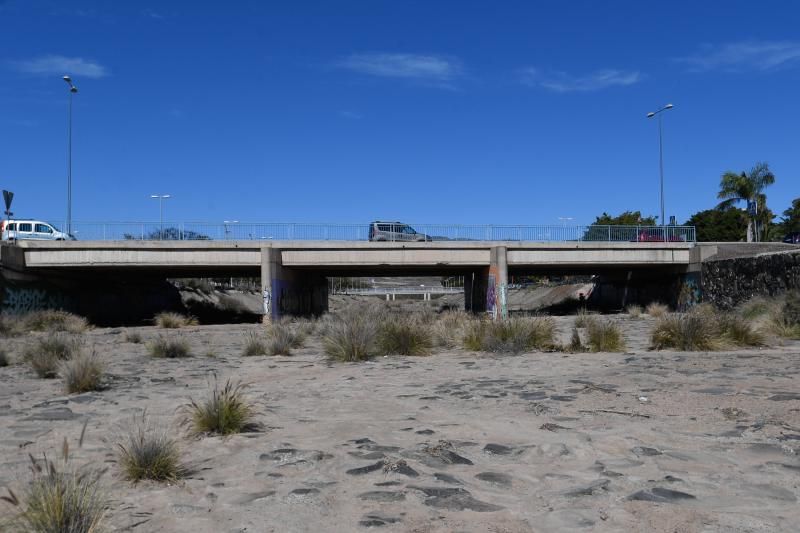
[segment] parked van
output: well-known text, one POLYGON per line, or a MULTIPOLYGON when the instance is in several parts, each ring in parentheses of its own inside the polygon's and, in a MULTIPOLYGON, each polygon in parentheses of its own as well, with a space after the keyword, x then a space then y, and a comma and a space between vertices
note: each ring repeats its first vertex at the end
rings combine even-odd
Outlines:
POLYGON ((76 240, 73 236, 58 230, 54 225, 38 220, 2 220, 0 223, 0 240, 54 240, 58 241, 71 240, 76 240))
POLYGON ((395 222, 373 221, 369 227, 368 239, 371 241, 410 241, 417 242, 432 241, 431 237, 422 233, 418 233, 415 229, 408 225, 401 222, 395 222))

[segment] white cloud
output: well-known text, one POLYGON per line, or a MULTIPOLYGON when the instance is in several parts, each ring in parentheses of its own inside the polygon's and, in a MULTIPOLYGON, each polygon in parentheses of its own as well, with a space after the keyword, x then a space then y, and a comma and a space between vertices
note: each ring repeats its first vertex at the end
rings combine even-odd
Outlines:
POLYGON ((800 42, 784 41, 744 41, 715 45, 704 45, 694 54, 676 60, 688 65, 694 71, 724 70, 731 71, 760 70, 767 70, 800 63, 800 42))
POLYGON ((339 110, 338 113, 340 117, 351 120, 359 120, 363 118, 362 114, 354 111, 348 110, 339 110))
POLYGON ((351 55, 336 63, 338 67, 369 75, 382 77, 399 78, 431 82, 449 82, 461 74, 461 67, 457 61, 440 56, 392 53, 365 53, 351 55))
POLYGON ((77 77, 96 78, 106 77, 110 74, 109 70, 105 67, 91 60, 78 57, 67 57, 59 55, 49 55, 29 60, 16 62, 17 67, 22 71, 30 74, 59 76, 68 75, 77 77))
POLYGON ((557 92, 586 92, 600 90, 616 86, 628 86, 639 82, 643 78, 638 71, 624 71, 612 69, 599 70, 584 76, 575 76, 562 72, 545 72, 532 67, 520 69, 521 81, 528 85, 541 87, 557 92))

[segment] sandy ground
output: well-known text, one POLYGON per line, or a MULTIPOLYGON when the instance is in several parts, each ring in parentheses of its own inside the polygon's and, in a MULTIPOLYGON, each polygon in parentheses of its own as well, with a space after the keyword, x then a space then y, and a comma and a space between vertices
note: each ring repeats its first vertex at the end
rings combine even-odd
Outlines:
MULTIPOLYGON (((646 349, 651 320, 621 317, 630 351, 623 354, 534 353, 505 357, 454 350, 422 358, 388 357, 361 364, 329 363, 323 355, 317 338, 291 357, 241 357, 245 333, 260 328, 255 325, 191 327, 178 332, 135 327, 146 340, 161 334, 186 336, 196 355, 184 360, 151 360, 142 344, 126 343, 122 329, 96 329, 85 334, 86 345, 109 361, 109 388, 101 392, 64 396, 60 381, 37 379, 25 366, 0 367, 0 484, 22 489, 29 475, 27 454, 56 453, 64 436, 74 443, 88 418, 86 442, 75 454, 77 461, 110 466, 103 479, 113 499, 109 516, 112 531, 185 532, 358 531, 362 530, 435 532, 466 531, 514 532, 543 531, 798 531, 800 485, 800 342, 759 350, 718 353, 650 352, 646 349), (194 472, 176 485, 130 484, 119 478, 113 444, 134 414, 146 408, 150 415, 175 425, 180 404, 205 395, 213 375, 248 382, 248 397, 256 406, 262 431, 225 438, 180 438, 182 453, 194 472), (395 466, 384 472, 384 460, 395 466)), ((16 354, 30 338, 1 339, 7 349, 16 354)), ((573 318, 557 317, 560 333, 567 339, 573 318)))

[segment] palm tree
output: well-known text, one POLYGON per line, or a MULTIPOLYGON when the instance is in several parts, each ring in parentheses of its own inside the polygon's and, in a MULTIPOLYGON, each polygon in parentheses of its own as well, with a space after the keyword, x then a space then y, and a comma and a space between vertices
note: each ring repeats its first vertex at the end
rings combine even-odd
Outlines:
POLYGON ((759 233, 758 223, 767 213, 766 196, 763 192, 764 188, 774 183, 775 177, 769 169, 768 164, 764 162, 759 162, 748 172, 737 173, 730 171, 724 173, 721 178, 718 198, 723 200, 717 207, 721 209, 730 207, 742 201, 747 202, 748 207, 747 214, 747 243, 759 239, 759 233))

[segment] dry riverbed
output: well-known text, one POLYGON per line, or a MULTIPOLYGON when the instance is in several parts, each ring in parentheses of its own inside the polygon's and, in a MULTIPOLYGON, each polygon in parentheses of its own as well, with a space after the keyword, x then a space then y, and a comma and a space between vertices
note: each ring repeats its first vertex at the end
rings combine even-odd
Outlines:
MULTIPOLYGON (((792 340, 771 348, 711 353, 648 352, 647 336, 653 320, 619 317, 630 352, 619 354, 530 353, 517 356, 500 356, 449 350, 427 357, 382 357, 368 363, 332 363, 324 356, 319 339, 313 336, 290 357, 242 357, 245 335, 260 325, 198 326, 168 331, 153 328, 95 329, 84 334, 85 346, 107 360, 108 388, 100 392, 65 396, 61 381, 39 379, 23 364, 0 368, 0 484, 22 492, 29 477, 29 455, 56 455, 65 436, 71 441, 75 461, 110 467, 104 477, 111 501, 109 529, 119 531, 219 532, 356 531, 476 531, 511 532, 580 530, 603 531, 796 531, 800 518, 800 343, 792 340), (115 443, 134 414, 144 411, 174 427, 191 475, 173 485, 123 482, 116 466, 115 443), (181 433, 179 405, 205 396, 214 378, 242 380, 263 427, 257 432, 226 437, 190 438, 181 433), (127 343, 125 331, 139 331, 144 341, 163 335, 186 337, 195 357, 173 360, 150 358, 144 344, 127 343), (85 419, 89 421, 83 447, 75 445, 85 419)), ((32 335, 1 340, 14 357, 32 335)), ((560 335, 568 340, 573 317, 556 317, 560 335)), ((0 514, 12 511, 0 501, 0 514)))

